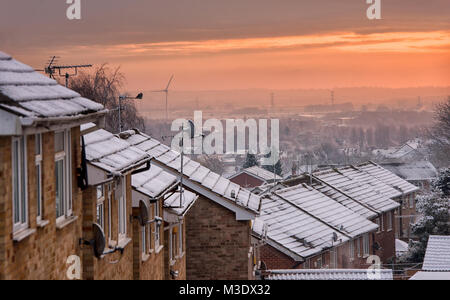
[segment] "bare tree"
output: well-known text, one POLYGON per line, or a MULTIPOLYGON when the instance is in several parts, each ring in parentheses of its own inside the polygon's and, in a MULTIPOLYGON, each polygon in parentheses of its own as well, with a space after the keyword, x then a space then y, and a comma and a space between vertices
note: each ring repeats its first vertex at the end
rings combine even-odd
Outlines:
POLYGON ((446 167, 450 166, 450 99, 450 95, 446 102, 441 103, 436 106, 435 115, 435 122, 434 126, 430 129, 429 135, 433 143, 430 147, 433 163, 439 166, 446 167))
MULTIPOLYGON (((100 103, 110 110, 106 118, 106 130, 113 132, 119 132, 118 111, 118 99, 121 94, 120 90, 122 89, 125 79, 124 75, 120 72, 120 68, 112 69, 105 63, 97 68, 92 72, 83 72, 78 76, 73 78, 70 83, 70 88, 84 97, 100 103)), ((145 125, 144 118, 138 115, 136 108, 133 102, 129 101, 122 101, 122 124, 124 129, 136 128, 145 132, 145 125)))

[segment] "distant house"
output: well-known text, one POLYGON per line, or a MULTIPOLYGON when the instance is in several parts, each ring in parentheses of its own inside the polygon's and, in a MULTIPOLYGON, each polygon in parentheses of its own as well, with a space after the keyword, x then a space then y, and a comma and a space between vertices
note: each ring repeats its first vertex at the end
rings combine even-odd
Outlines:
POLYGON ((387 169, 401 178, 420 188, 421 191, 430 191, 431 187, 431 182, 438 177, 438 172, 431 162, 427 161, 412 161, 414 162, 400 163, 382 163, 380 164, 382 167, 387 169))
MULTIPOLYGON (((103 106, 93 101, 83 98, 79 94, 60 85, 55 81, 35 72, 33 68, 26 66, 0 51, 0 279, 68 279, 67 267, 83 255, 78 242, 83 234, 83 224, 84 220, 82 190, 84 186, 81 173, 83 162, 81 150, 80 125, 89 122, 94 122, 102 126, 106 112, 103 106)), ((81 277, 81 270, 72 274, 74 278, 81 277)))
MULTIPOLYGON (((202 166, 198 163, 184 156, 183 173, 183 188, 199 197, 182 218, 186 244, 184 254, 186 262, 186 278, 190 280, 227 279, 251 279, 255 277, 254 270, 253 249, 251 235, 251 223, 259 215, 261 202, 261 198, 238 185, 202 166)), ((181 171, 181 154, 158 141, 136 130, 131 130, 121 137, 127 142, 147 153, 153 158, 152 165, 157 167, 177 178, 181 171)), ((170 202, 175 204, 177 200, 165 202, 166 210, 173 206, 170 202)), ((173 234, 175 226, 169 225, 169 229, 173 234)), ((175 233, 181 232, 178 228, 175 233)), ((179 275, 183 272, 179 270, 179 275)), ((173 271, 171 275, 176 275, 173 271)))
POLYGON ((374 253, 372 235, 377 231, 378 225, 349 209, 315 189, 305 184, 301 184, 297 186, 277 190, 263 196, 261 214, 257 221, 263 223, 266 227, 258 226, 259 230, 254 226, 254 237, 265 237, 265 245, 259 248, 259 258, 264 269, 295 269, 300 268, 304 269, 339 268, 360 268, 366 266, 368 256, 374 253), (266 229, 266 235, 259 232, 262 228, 266 229))
POLYGON ((278 181, 283 179, 283 178, 274 173, 267 170, 258 166, 254 166, 243 170, 235 174, 228 178, 231 181, 243 187, 248 188, 252 188, 260 186, 264 184, 271 183, 278 181))
MULTIPOLYGON (((93 131, 90 124, 81 127, 87 131, 92 131, 84 135, 86 156, 88 164, 88 187, 83 193, 83 239, 88 241, 94 239, 92 225, 97 223, 103 230, 106 240, 106 252, 117 250, 117 252, 99 257, 95 257, 91 247, 83 245, 83 279, 138 279, 145 278, 143 274, 150 272, 140 265, 141 256, 136 257, 133 242, 139 241, 140 233, 136 231, 137 219, 128 217, 133 214, 132 195, 132 175, 142 172, 150 168, 151 156, 145 152, 121 139, 119 135, 115 135, 103 129, 93 131), (139 268, 139 273, 134 269, 139 268)), ((155 205, 163 206, 159 201, 155 205)), ((160 234, 162 234, 162 228, 159 228, 160 234)), ((147 264, 148 269, 153 267, 147 264)))
POLYGON ((393 271, 390 269, 382 269, 371 272, 370 270, 366 269, 322 269, 318 270, 315 269, 311 270, 272 270, 265 272, 263 279, 268 280, 393 280, 393 271))
POLYGON ((435 236, 431 235, 429 238, 426 251, 422 268, 422 271, 417 272, 410 280, 450 280, 450 236, 435 236))

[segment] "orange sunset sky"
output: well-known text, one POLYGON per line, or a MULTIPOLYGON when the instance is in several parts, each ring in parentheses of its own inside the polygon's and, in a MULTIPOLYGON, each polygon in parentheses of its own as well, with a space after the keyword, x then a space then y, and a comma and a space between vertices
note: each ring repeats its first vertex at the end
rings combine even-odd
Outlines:
POLYGON ((164 86, 171 74, 175 74, 174 90, 212 90, 258 88, 282 89, 369 86, 400 87, 431 86, 450 86, 450 2, 446 0, 382 0, 382 20, 367 20, 365 0, 320 0, 314 1, 292 0, 200 0, 128 1, 110 0, 82 1, 82 20, 67 21, 65 1, 45 0, 38 1, 2 0, 0 14, 0 49, 37 68, 42 68, 51 55, 59 55, 61 64, 84 63, 101 64, 107 62, 114 66, 120 66, 127 79, 127 90, 158 89, 164 86))

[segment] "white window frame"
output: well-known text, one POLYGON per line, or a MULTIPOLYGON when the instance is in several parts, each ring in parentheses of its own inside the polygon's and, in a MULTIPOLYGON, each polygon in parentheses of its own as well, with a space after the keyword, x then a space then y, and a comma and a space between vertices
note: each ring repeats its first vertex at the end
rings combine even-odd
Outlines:
POLYGON ((127 217, 126 196, 126 177, 121 177, 121 184, 122 194, 120 198, 119 196, 118 211, 119 226, 118 235, 118 240, 119 242, 127 238, 127 220, 126 215, 127 217))
POLYGON ((183 223, 184 222, 180 221, 179 226, 179 257, 182 257, 184 252, 183 243, 183 237, 184 239, 183 230, 183 223))
MULTIPOLYGON (((155 242, 155 250, 157 251, 161 245, 161 240, 160 236, 161 232, 161 225, 157 222, 155 222, 155 230, 154 234, 155 242)), ((156 202, 154 205, 154 216, 156 217, 160 217, 159 215, 160 211, 159 206, 159 202, 156 202)))
POLYGON ((146 224, 145 226, 141 226, 142 228, 141 236, 142 242, 142 248, 141 250, 142 254, 146 255, 148 252, 149 247, 148 247, 147 230, 148 225, 146 224))
POLYGON ((112 183, 111 183, 109 184, 108 185, 108 189, 107 193, 108 201, 108 238, 110 243, 112 240, 112 183))
POLYGON ((370 245, 369 236, 368 234, 364 234, 362 238, 363 246, 363 257, 369 256, 370 254, 370 245))
POLYGON ((43 157, 42 150, 42 134, 35 134, 35 155, 36 187, 36 199, 37 203, 36 212, 36 218, 37 222, 43 221, 43 200, 42 177, 42 163, 43 157))
POLYGON ((337 250, 336 248, 332 248, 331 250, 330 248, 330 268, 332 269, 336 269, 337 267, 337 250))
POLYGON ((388 211, 386 217, 387 215, 387 231, 392 231, 393 227, 393 215, 392 211, 388 211))
POLYGON ((355 241, 357 245, 357 257, 361 257, 361 238, 357 238, 355 241))
POLYGON ((12 137, 12 144, 11 152, 12 160, 11 176, 12 184, 12 195, 13 193, 12 202, 13 207, 12 212, 13 232, 15 233, 27 229, 29 225, 28 218, 28 189, 27 185, 28 181, 27 174, 27 136, 22 136, 20 137, 12 137), (15 171, 14 165, 17 164, 17 173, 18 185, 17 189, 18 193, 17 197, 19 212, 19 218, 18 222, 15 221, 16 207, 15 198, 16 200, 15 175, 15 171), (15 156, 15 149, 17 149, 17 161, 16 163, 15 156))
POLYGON ((409 208, 414 208, 414 196, 415 195, 411 194, 409 196, 409 208))
POLYGON ((376 221, 375 219, 377 226, 378 224, 377 233, 379 233, 381 232, 381 229, 380 218, 376 218, 376 221))
MULTIPOLYGON (((72 197, 72 172, 71 145, 71 135, 70 128, 62 131, 56 131, 55 134, 59 133, 63 133, 64 143, 64 147, 63 151, 55 153, 55 170, 56 172, 56 163, 63 161, 63 197, 61 205, 63 206, 63 214, 56 219, 56 223, 63 221, 67 218, 73 216, 72 197)), ((55 171, 55 176, 57 175, 55 171)), ((56 177, 55 178, 56 183, 56 177)))
POLYGON ((350 240, 352 241, 349 241, 349 257, 351 261, 353 261, 355 257, 354 248, 354 240, 350 240))
POLYGON ((96 220, 98 224, 104 231, 105 229, 105 211, 104 207, 105 203, 105 186, 103 185, 101 185, 96 187, 97 191, 97 216, 96 220), (101 188, 102 194, 100 195, 98 194, 99 190, 99 188, 101 188), (98 218, 98 214, 100 217, 100 223, 98 219, 98 218))

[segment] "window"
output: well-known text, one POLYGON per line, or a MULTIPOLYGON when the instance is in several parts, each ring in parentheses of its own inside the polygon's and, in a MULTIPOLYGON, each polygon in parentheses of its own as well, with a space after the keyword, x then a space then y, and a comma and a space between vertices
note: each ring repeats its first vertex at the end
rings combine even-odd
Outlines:
POLYGON ((349 256, 350 260, 353 260, 354 258, 354 242, 353 240, 349 242, 349 256))
POLYGON ((172 261, 176 259, 177 255, 177 234, 178 228, 176 227, 171 227, 170 230, 170 239, 171 237, 170 244, 170 250, 169 248, 170 254, 170 260, 172 261))
POLYGON ((310 259, 309 258, 307 259, 306 260, 304 264, 304 269, 310 269, 310 259))
POLYGON ((148 245, 147 238, 147 226, 149 225, 144 225, 146 226, 142 226, 142 252, 143 254, 147 254, 148 245))
POLYGON ((410 208, 414 208, 414 195, 412 194, 410 195, 409 196, 409 206, 410 208))
POLYGON ((381 232, 380 218, 378 218, 374 221, 376 221, 376 223, 378 226, 377 232, 381 232))
POLYGON ((28 208, 27 185, 26 151, 26 137, 12 138, 12 178, 13 190, 12 188, 13 196, 13 231, 16 232, 28 227, 28 208))
POLYGON ((104 205, 104 187, 102 184, 101 186, 97 186, 97 216, 96 221, 99 226, 104 230, 104 205))
POLYGON ((43 210, 42 187, 42 135, 40 134, 36 134, 35 137, 35 157, 36 185, 36 195, 37 207, 36 205, 37 212, 36 217, 37 215, 37 220, 38 222, 42 220, 43 218, 43 210))
POLYGON ((316 261, 315 265, 317 269, 322 269, 323 264, 322 261, 322 257, 321 257, 316 261))
POLYGON ((369 248, 369 236, 370 235, 367 234, 363 235, 363 254, 364 256, 368 256, 369 254, 370 249, 369 248))
POLYGON ((179 255, 182 256, 183 254, 184 249, 183 248, 183 223, 181 222, 179 226, 179 255))
POLYGON ((72 215, 72 203, 71 194, 72 186, 71 181, 72 177, 71 170, 70 135, 70 130, 55 133, 55 175, 56 203, 56 215, 57 221, 72 215))
POLYGON ((336 250, 335 248, 330 250, 330 268, 335 269, 337 268, 337 248, 336 250))
POLYGON ((361 243, 360 238, 359 238, 355 240, 357 247, 357 256, 360 257, 361 257, 361 249, 360 245, 361 243))
POLYGON ((108 223, 108 236, 110 242, 112 239, 112 184, 108 184, 108 223))
POLYGON ((392 211, 389 211, 387 214, 387 231, 391 231, 393 229, 392 225, 393 227, 393 219, 392 221, 393 216, 392 211))
POLYGON ((121 184, 122 194, 119 199, 118 211, 119 219, 119 241, 122 239, 126 238, 127 227, 126 220, 126 214, 127 216, 126 207, 126 178, 122 176, 121 180, 121 184))
MULTIPOLYGON (((157 250, 160 246, 160 233, 161 225, 157 222, 155 222, 155 249, 157 250)), ((159 202, 158 202, 154 204, 154 216, 156 217, 160 217, 160 215, 159 202)))

